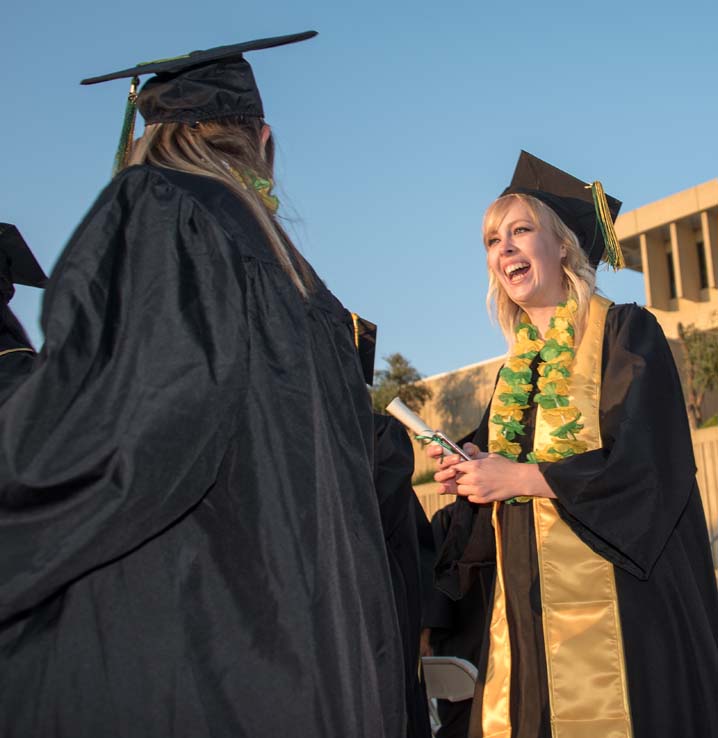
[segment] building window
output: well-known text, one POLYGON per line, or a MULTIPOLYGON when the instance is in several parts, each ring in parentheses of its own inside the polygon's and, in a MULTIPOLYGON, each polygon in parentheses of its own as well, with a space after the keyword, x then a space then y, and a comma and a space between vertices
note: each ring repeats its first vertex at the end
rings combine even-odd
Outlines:
POLYGON ((666 252, 667 265, 667 269, 669 285, 669 295, 670 299, 676 299, 676 291, 675 274, 673 260, 671 251, 666 252))
POLYGON ((699 241, 696 243, 698 259, 698 265, 700 289, 706 289, 708 286, 707 270, 705 249, 703 241, 699 241))

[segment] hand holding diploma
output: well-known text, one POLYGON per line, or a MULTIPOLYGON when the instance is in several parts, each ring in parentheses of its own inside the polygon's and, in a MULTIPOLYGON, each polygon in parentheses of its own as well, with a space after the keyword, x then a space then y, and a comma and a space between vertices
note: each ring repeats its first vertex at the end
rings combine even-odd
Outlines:
POLYGON ((387 406, 387 411, 399 420, 415 434, 418 440, 427 440, 426 453, 436 461, 438 469, 433 479, 441 485, 440 494, 448 494, 466 497, 471 503, 484 504, 496 501, 504 501, 523 496, 555 498, 556 496, 546 482, 537 465, 514 462, 498 454, 482 452, 476 445, 467 442, 461 450, 442 433, 431 429, 422 419, 403 404, 400 399, 396 398, 387 406), (446 451, 455 451, 447 456, 446 451))
MULTIPOLYGON (((483 504, 498 501, 506 501, 521 496, 555 498, 556 496, 546 482, 537 465, 511 461, 498 454, 481 452, 474 444, 466 443, 463 450, 472 458, 467 462, 454 455, 438 460, 439 471, 434 475, 434 480, 442 485, 440 494, 453 494, 465 497, 472 503, 483 504)), ((432 457, 436 457, 430 446, 427 451, 432 457)))

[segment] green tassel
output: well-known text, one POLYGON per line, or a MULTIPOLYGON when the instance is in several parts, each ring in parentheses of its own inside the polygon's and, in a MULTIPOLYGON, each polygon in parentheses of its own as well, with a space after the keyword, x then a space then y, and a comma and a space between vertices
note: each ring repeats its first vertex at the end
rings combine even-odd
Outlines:
POLYGON ((113 169, 113 177, 122 169, 126 166, 134 134, 136 114, 137 89, 139 82, 139 78, 136 76, 132 78, 126 106, 120 138, 117 151, 115 157, 113 169))
POLYGON ((625 261, 615 229, 603 187, 600 181, 594 181, 590 187, 592 192, 598 223, 602 232, 605 244, 605 250, 602 259, 607 263, 616 271, 625 267, 625 261))

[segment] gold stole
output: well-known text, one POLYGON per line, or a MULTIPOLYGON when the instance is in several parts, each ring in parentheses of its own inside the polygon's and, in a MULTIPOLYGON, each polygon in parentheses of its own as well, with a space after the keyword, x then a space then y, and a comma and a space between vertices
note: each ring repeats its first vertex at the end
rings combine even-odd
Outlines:
MULTIPOLYGON (((632 731, 622 636, 613 566, 582 542, 560 518, 552 500, 534 497, 533 508, 541 591, 543 624, 552 730, 552 738, 632 738, 632 731)), ((505 596, 498 503, 494 503, 492 519, 495 531, 497 564, 486 680, 483 695, 482 725, 484 738, 511 738, 510 710, 511 654, 505 596)), ((601 361, 605 319, 611 302, 595 294, 591 301, 586 331, 574 359, 570 381, 570 404, 580 410, 584 427, 580 434, 590 450, 600 448, 599 407, 601 384, 601 361)), ((537 411, 534 449, 548 447, 551 427, 545 422, 540 406, 537 411)), ((496 427, 490 424, 490 439, 497 435, 496 427)))

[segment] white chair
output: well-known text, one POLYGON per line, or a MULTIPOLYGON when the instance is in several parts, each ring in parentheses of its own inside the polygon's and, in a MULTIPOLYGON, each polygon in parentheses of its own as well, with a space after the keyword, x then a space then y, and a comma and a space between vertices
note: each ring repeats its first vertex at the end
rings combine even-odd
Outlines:
POLYGON ((452 702, 456 702, 473 698, 476 680, 478 673, 477 669, 470 661, 456 657, 429 656, 421 658, 428 699, 445 699, 452 702))
POLYGON ((421 658, 428 701, 432 736, 436 736, 441 726, 437 703, 438 698, 455 702, 473 699, 478 670, 470 661, 456 657, 431 657, 421 658))

